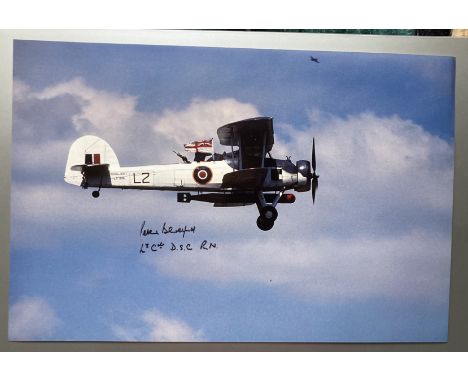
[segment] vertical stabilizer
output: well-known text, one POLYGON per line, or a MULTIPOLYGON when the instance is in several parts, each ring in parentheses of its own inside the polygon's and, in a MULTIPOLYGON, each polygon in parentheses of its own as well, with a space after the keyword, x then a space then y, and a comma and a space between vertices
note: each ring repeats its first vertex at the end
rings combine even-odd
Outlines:
POLYGON ((81 185, 82 179, 82 170, 83 166, 108 165, 109 170, 114 170, 120 167, 116 154, 108 143, 99 137, 87 135, 78 139, 71 145, 65 170, 64 180, 68 183, 76 185, 81 185))

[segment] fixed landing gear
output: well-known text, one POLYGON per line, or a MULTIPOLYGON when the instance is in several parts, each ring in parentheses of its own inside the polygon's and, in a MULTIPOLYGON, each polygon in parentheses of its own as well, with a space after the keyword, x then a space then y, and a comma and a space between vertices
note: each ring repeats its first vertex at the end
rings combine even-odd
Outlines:
POLYGON ((264 220, 269 221, 273 221, 273 222, 277 219, 278 215, 276 208, 271 205, 266 205, 259 210, 260 214, 260 217, 264 220))
POLYGON ((102 178, 101 176, 100 184, 98 190, 96 190, 92 192, 92 196, 95 198, 98 198, 100 196, 100 192, 102 185, 102 178))
POLYGON ((258 198, 257 205, 260 215, 257 220, 257 224, 258 228, 264 231, 267 231, 273 228, 274 223, 278 216, 278 213, 275 207, 283 193, 282 191, 277 194, 275 198, 271 204, 267 204, 263 192, 258 192, 257 194, 258 198))
POLYGON ((271 229, 274 225, 274 220, 267 220, 259 216, 257 219, 257 227, 263 231, 267 231, 271 229))

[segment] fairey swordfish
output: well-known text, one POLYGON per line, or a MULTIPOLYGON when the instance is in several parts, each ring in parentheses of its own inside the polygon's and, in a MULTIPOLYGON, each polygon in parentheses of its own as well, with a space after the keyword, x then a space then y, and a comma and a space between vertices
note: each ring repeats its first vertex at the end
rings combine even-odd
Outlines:
POLYGON ((211 203, 216 207, 230 207, 256 204, 259 212, 256 225, 262 230, 270 230, 278 216, 276 207, 278 203, 292 203, 296 200, 294 194, 285 192, 291 190, 299 192, 311 191, 314 202, 319 177, 316 173, 315 142, 313 138, 311 162, 299 159, 295 164, 289 159, 274 159, 270 153, 274 143, 273 120, 269 117, 258 117, 230 123, 217 129, 220 144, 231 149, 219 155, 213 151, 212 140, 197 141, 184 145, 186 151, 196 152, 193 161, 188 160, 186 156, 176 153, 181 158, 183 163, 129 167, 121 167, 116 155, 110 145, 101 138, 88 135, 77 139, 70 148, 64 178, 66 182, 84 188, 98 188, 91 193, 93 197, 98 198, 101 189, 108 188, 157 190, 177 191, 177 201, 184 203, 199 201, 211 203))

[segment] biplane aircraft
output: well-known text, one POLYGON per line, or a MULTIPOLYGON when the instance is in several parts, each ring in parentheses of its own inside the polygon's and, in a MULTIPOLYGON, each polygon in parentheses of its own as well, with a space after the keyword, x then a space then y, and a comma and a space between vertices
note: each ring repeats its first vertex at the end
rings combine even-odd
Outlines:
POLYGON ((230 123, 217 129, 217 134, 221 145, 231 149, 220 154, 214 152, 212 140, 197 141, 184 145, 186 151, 195 152, 195 157, 192 162, 184 155, 176 153, 184 163, 130 167, 121 167, 116 155, 110 145, 102 139, 88 135, 77 139, 70 148, 64 178, 66 182, 84 188, 99 188, 91 193, 94 198, 99 197, 101 188, 110 188, 178 191, 177 201, 184 203, 198 201, 211 203, 216 207, 230 207, 256 204, 259 212, 257 225, 262 231, 270 230, 278 216, 276 207, 278 203, 292 203, 296 200, 294 194, 285 192, 291 190, 299 192, 311 191, 314 203, 319 177, 316 173, 315 143, 313 139, 311 161, 299 160, 295 164, 289 159, 274 159, 270 153, 274 143, 273 120, 269 117, 258 117, 230 123))

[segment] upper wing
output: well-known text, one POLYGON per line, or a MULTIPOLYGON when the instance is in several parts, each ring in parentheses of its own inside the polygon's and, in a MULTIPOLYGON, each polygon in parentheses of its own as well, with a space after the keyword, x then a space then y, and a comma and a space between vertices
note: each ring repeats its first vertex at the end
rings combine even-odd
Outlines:
POLYGON ((263 160, 267 152, 272 149, 274 142, 273 122, 271 117, 261 117, 243 120, 225 125, 219 128, 217 132, 221 145, 232 146, 238 146, 240 155, 239 169, 263 167, 263 160))

